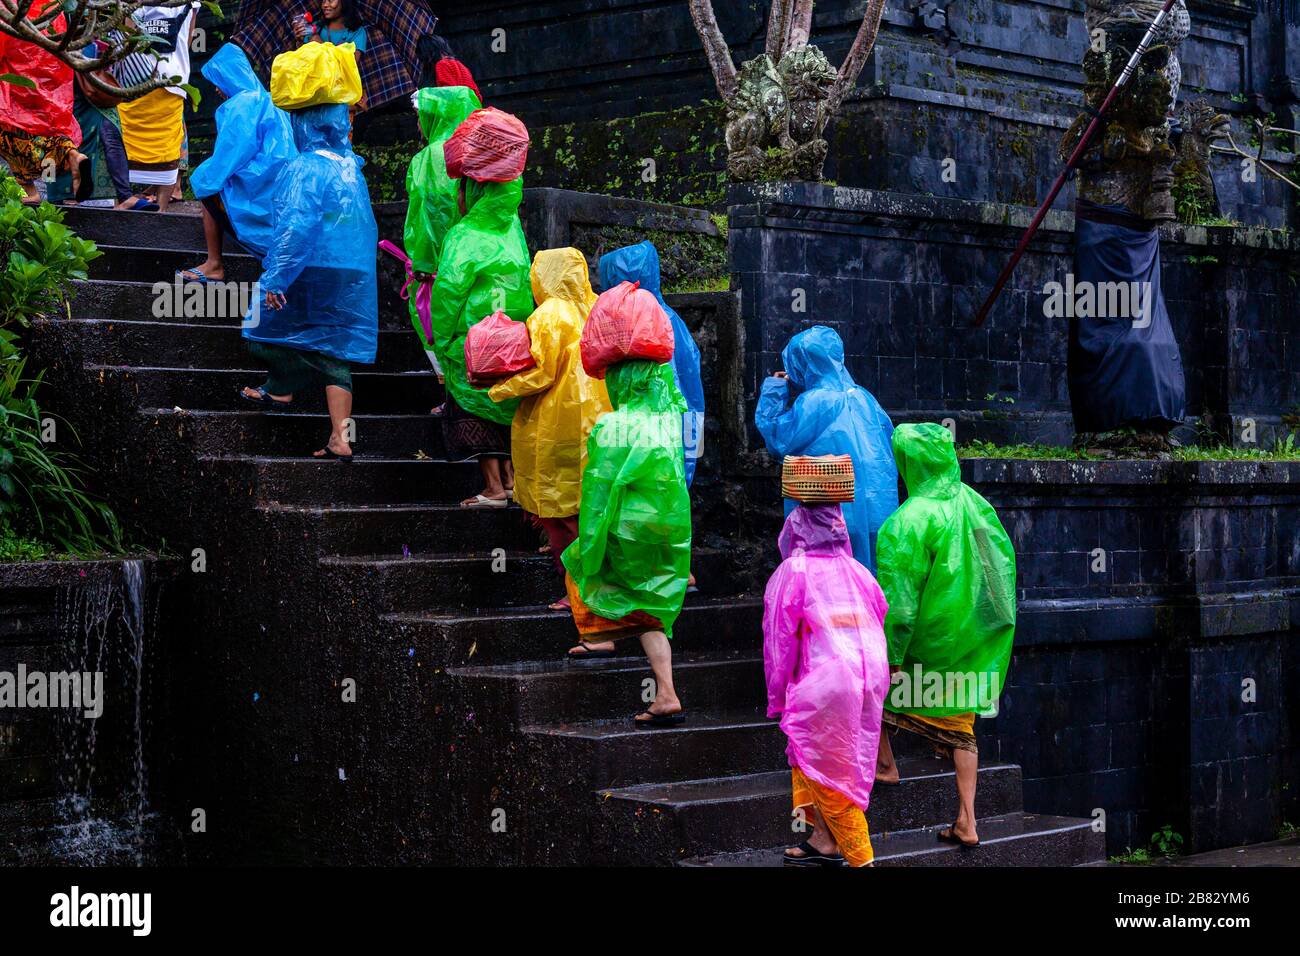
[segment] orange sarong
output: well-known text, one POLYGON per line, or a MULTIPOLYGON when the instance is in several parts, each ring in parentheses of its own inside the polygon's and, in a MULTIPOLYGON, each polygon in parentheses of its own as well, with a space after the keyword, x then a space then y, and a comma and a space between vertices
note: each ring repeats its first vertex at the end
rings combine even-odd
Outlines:
POLYGON ((793 805, 796 810, 810 805, 815 807, 818 814, 829 829, 850 867, 859 867, 871 863, 875 857, 871 843, 868 825, 864 812, 845 796, 808 778, 799 768, 795 767, 791 769, 792 777, 793 805))
POLYGON ((577 585, 572 576, 566 573, 565 577, 566 591, 570 602, 573 619, 580 635, 584 638, 592 635, 610 639, 664 629, 659 620, 643 611, 636 611, 618 620, 612 620, 601 616, 589 608, 582 600, 577 585))

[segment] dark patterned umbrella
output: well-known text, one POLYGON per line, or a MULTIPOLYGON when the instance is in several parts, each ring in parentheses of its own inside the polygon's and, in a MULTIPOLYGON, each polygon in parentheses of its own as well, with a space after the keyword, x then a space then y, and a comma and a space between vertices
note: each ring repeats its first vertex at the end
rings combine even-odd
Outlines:
MULTIPOLYGON (((354 0, 354 5, 367 30, 368 50, 359 60, 367 107, 374 108, 410 93, 416 89, 421 70, 417 48, 420 37, 434 33, 437 19, 427 3, 416 0, 354 0)), ((256 67, 268 71, 275 56, 300 45, 291 27, 295 17, 312 7, 300 0, 244 0, 240 7, 232 40, 244 50, 256 67)))

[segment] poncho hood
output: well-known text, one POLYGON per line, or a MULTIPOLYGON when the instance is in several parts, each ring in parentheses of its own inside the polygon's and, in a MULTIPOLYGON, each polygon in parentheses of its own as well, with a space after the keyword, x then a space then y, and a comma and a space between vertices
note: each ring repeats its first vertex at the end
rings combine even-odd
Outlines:
POLYGON ((899 425, 893 432, 892 445, 896 464, 911 496, 935 498, 950 498, 956 495, 961 483, 960 469, 951 432, 943 426, 933 423, 899 425))
POLYGON ((202 75, 228 99, 240 93, 254 91, 265 91, 244 51, 234 43, 225 43, 201 69, 202 75))
POLYGON ((349 107, 344 104, 325 104, 290 112, 295 144, 301 153, 317 150, 328 150, 351 153, 351 146, 348 139, 349 129, 349 107))
POLYGON ((814 326, 794 336, 787 345, 782 354, 783 366, 792 384, 802 392, 817 388, 846 389, 854 387, 854 383, 844 364, 844 346, 839 334, 827 326, 814 326))
POLYGON ((420 129, 426 141, 432 142, 447 139, 464 120, 482 105, 475 91, 465 86, 422 87, 416 94, 416 107, 420 129))
POLYGON ((605 382, 612 408, 616 410, 626 407, 653 412, 682 414, 686 409, 684 401, 674 381, 672 367, 666 363, 661 364, 646 360, 629 360, 610 366, 606 373, 605 382))
POLYGON ((609 289, 624 281, 638 283, 641 288, 651 293, 662 302, 660 259, 655 245, 648 239, 637 244, 619 249, 602 256, 599 262, 601 289, 609 289))
POLYGON ((581 304, 589 311, 596 298, 591 287, 586 259, 580 251, 572 247, 557 249, 543 250, 537 253, 533 261, 530 274, 531 284, 534 301, 539 306, 548 299, 556 298, 581 304))
POLYGON ((798 553, 852 557, 852 551, 847 525, 839 504, 801 505, 792 511, 786 520, 778 541, 782 560, 787 559, 798 553))

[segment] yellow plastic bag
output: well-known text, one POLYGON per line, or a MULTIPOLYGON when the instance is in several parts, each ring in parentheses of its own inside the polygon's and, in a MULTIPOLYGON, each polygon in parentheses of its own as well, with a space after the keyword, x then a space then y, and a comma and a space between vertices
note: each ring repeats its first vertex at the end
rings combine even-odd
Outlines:
POLYGON ((354 104, 362 98, 362 85, 353 43, 339 45, 313 42, 277 55, 273 62, 270 89, 273 103, 281 109, 292 110, 327 104, 354 104))

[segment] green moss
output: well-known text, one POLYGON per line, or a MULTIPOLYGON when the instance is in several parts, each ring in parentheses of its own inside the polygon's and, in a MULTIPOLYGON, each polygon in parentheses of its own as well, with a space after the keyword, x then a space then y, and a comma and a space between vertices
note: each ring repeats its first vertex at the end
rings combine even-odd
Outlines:
MULTIPOLYGON (((1035 460, 1064 460, 1073 461, 1106 460, 1106 456, 1092 454, 1082 449, 1031 444, 999 445, 989 442, 978 441, 957 447, 958 458, 983 459, 1035 460)), ((1284 440, 1279 440, 1271 450, 1254 448, 1248 449, 1222 445, 1206 446, 1188 446, 1174 450, 1170 455, 1173 460, 1182 461, 1300 461, 1300 447, 1295 446, 1293 435, 1284 440)))

